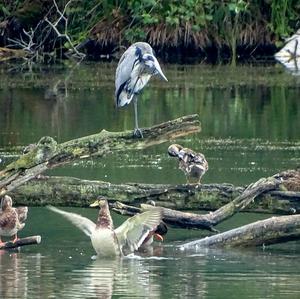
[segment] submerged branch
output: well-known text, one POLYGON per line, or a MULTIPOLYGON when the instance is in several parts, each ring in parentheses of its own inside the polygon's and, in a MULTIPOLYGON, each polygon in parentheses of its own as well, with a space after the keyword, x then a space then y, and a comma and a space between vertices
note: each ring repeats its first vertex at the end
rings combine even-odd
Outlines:
POLYGON ((198 119, 198 115, 189 115, 148 128, 141 129, 144 137, 145 138, 139 139, 133 137, 132 131, 116 132, 110 132, 103 130, 100 133, 72 140, 58 145, 52 137, 44 137, 35 145, 30 148, 29 152, 23 155, 16 161, 6 166, 4 170, 0 172, 0 194, 1 196, 21 185, 27 181, 40 174, 44 171, 79 159, 89 158, 93 156, 101 157, 112 152, 118 152, 131 150, 142 149, 168 141, 168 140, 200 131, 200 123, 198 119))
POLYGON ((238 247, 257 246, 261 246, 291 241, 300 239, 300 215, 289 215, 291 216, 272 217, 268 219, 256 222, 212 236, 186 243, 180 247, 183 249, 188 249, 200 247, 238 247))
MULTIPOLYGON (((125 204, 136 205, 152 200, 158 205, 167 208, 178 210, 216 210, 238 198, 247 188, 241 187, 230 184, 209 184, 191 185, 185 184, 181 185, 159 184, 132 183, 114 184, 109 182, 85 180, 72 177, 45 176, 41 175, 36 178, 12 191, 11 194, 14 198, 15 202, 23 205, 36 206, 48 204, 54 205, 87 207, 97 196, 101 195, 110 201, 117 200, 125 204)), ((248 205, 243 210, 248 211, 278 214, 291 214, 300 213, 300 191, 287 191, 296 189, 291 185, 283 186, 289 181, 285 179, 279 189, 285 188, 287 190, 270 190, 258 195, 256 200, 248 205)), ((285 172, 290 174, 290 178, 296 179, 298 171, 290 170, 285 172)))
POLYGON ((12 242, 10 241, 3 244, 5 245, 1 246, 0 245, 0 250, 3 249, 11 249, 16 248, 27 245, 40 244, 41 240, 41 236, 37 235, 38 236, 32 236, 24 238, 19 239, 15 242, 12 242))
MULTIPOLYGON (((276 190, 279 186, 290 183, 296 177, 298 181, 299 176, 299 172, 291 170, 292 171, 286 171, 268 178, 263 178, 250 185, 244 190, 242 194, 238 196, 232 201, 213 212, 203 215, 172 210, 172 209, 163 208, 163 220, 168 224, 183 228, 190 228, 214 230, 213 227, 240 211, 245 209, 258 195, 272 190, 276 190), (294 173, 294 176, 290 175, 294 173)), ((131 207, 118 202, 114 207, 114 210, 119 213, 131 215, 135 213, 131 208, 131 207)), ((153 206, 147 205, 141 205, 141 211, 148 210, 154 207, 153 206)))

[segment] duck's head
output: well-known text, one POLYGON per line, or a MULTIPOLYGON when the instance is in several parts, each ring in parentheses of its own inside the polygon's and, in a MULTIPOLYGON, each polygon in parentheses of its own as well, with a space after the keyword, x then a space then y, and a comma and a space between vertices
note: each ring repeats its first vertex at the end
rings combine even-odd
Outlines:
POLYGON ((12 207, 12 200, 10 196, 6 195, 2 198, 1 203, 1 210, 3 211, 10 207, 12 207))
POLYGON ((106 199, 102 199, 100 198, 96 200, 96 201, 91 204, 90 203, 90 207, 98 207, 102 208, 108 206, 108 203, 106 199))
POLYGON ((168 154, 173 157, 177 157, 180 151, 183 147, 181 145, 175 144, 173 144, 169 146, 168 149, 168 154))
POLYGON ((104 199, 98 198, 94 203, 90 204, 90 207, 100 207, 99 213, 96 225, 96 227, 100 228, 104 228, 113 229, 113 224, 109 209, 108 203, 106 199, 104 199))

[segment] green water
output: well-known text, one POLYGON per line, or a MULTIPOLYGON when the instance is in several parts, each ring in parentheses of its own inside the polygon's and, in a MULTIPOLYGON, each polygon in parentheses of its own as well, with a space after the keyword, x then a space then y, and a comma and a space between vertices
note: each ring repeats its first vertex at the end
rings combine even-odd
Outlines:
MULTIPOLYGON (((205 249, 185 252, 180 250, 180 245, 186 240, 204 236, 204 232, 175 229, 170 230, 163 244, 156 244, 149 252, 118 260, 91 260, 94 252, 88 238, 61 217, 43 208, 31 208, 27 225, 19 236, 25 236, 31 234, 42 234, 42 241, 41 245, 23 247, 19 253, 0 251, 0 298, 184 298, 299 298, 300 290, 299 282, 300 278, 300 246, 295 242, 268 248, 264 250, 261 248, 249 250, 209 250, 205 249)), ((224 229, 267 217, 267 215, 248 214, 234 217, 230 221, 221 225, 218 229, 224 229)), ((92 219, 96 219, 97 211, 93 209, 67 208, 66 210, 79 213, 92 219)), ((124 217, 113 214, 116 226, 123 221, 124 217)))
MULTIPOLYGON (((149 252, 121 260, 91 260, 94 252, 87 237, 59 216, 43 208, 30 207, 27 223, 20 236, 41 234, 43 242, 39 245, 23 247, 19 253, 0 251, 0 298, 213 298, 300 298, 300 247, 299 242, 249 250, 223 250, 181 251, 179 245, 183 242, 205 236, 205 232, 170 229, 165 242, 157 245, 149 252)), ((152 80, 139 101, 140 126, 148 126, 187 114, 198 113, 202 124, 202 133, 175 141, 205 154, 209 164, 209 170, 203 179, 203 183, 224 182, 242 185, 300 164, 300 78, 287 73, 281 66, 240 66, 235 69, 225 66, 201 66, 162 66, 170 82, 152 80)), ((115 64, 94 64, 44 67, 32 72, 20 71, 14 65, 0 66, 0 169, 17 156, 25 145, 35 142, 45 135, 50 135, 60 142, 104 130, 119 131, 133 128, 133 107, 115 110, 113 103, 115 64)), ((166 155, 168 143, 145 150, 108 156, 101 160, 93 159, 54 170, 50 173, 115 182, 184 183, 186 178, 177 168, 177 163, 166 155)), ((218 229, 224 230, 270 216, 268 215, 240 214, 221 224, 218 229)), ((98 211, 91 209, 69 209, 95 220, 98 211)), ((113 214, 117 226, 126 218, 113 214)))

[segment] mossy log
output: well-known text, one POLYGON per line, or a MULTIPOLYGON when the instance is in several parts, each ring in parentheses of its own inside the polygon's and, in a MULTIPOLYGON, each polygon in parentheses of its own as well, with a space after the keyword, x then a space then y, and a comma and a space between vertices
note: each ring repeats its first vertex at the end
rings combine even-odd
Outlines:
POLYGON ((212 236, 186 243, 181 246, 181 249, 196 249, 200 247, 237 247, 262 246, 296 240, 300 240, 300 214, 294 215, 276 217, 272 217, 268 219, 259 221, 246 225, 212 236))
MULTIPOLYGON (((83 180, 77 178, 69 177, 41 176, 32 180, 12 191, 11 194, 17 204, 33 206, 38 206, 48 204, 54 205, 86 207, 99 195, 113 201, 117 200, 126 204, 135 205, 153 200, 160 206, 178 210, 216 210, 233 200, 244 192, 247 187, 237 187, 231 184, 172 185, 162 184, 140 184, 136 183, 118 184, 113 184, 108 182, 83 180)), ((244 211, 251 211, 256 212, 289 214, 300 213, 300 191, 290 191, 298 189, 294 187, 297 183, 297 172, 293 170, 283 172, 285 174, 289 173, 289 181, 286 177, 280 184, 279 190, 270 190, 258 195, 256 200, 245 207, 244 211), (288 183, 293 178, 294 184, 288 183)))
MULTIPOLYGON (((241 247, 267 245, 272 244, 300 239, 300 215, 294 215, 290 216, 274 217, 268 219, 250 224, 222 233, 209 237, 187 243, 181 246, 181 249, 196 249, 199 247, 219 246, 220 247, 241 247)), ((177 211, 165 208, 162 208, 163 214, 163 221, 168 224, 183 228, 205 229, 216 232, 214 226, 246 208, 258 195, 268 191, 275 190, 281 185, 287 186, 291 184, 297 188, 299 175, 299 171, 287 171, 268 178, 262 178, 256 182, 250 185, 237 197, 233 201, 210 213, 202 215, 177 211)), ((114 211, 124 215, 133 215, 155 207, 154 206, 142 204, 140 208, 125 205, 119 202, 110 203, 114 211)))
MULTIPOLYGON (((250 185, 244 190, 242 194, 238 196, 232 201, 213 212, 201 215, 197 214, 178 211, 166 208, 162 208, 163 214, 163 221, 166 223, 177 227, 193 229, 205 229, 215 231, 213 227, 240 211, 244 209, 253 201, 255 197, 264 192, 276 189, 280 185, 280 180, 275 176, 267 178, 263 178, 250 185)), ((117 202, 112 204, 113 210, 119 213, 132 216, 133 215, 155 207, 147 204, 142 204, 140 208, 133 207, 117 202)))
POLYGON ((4 244, 2 247, 0 244, 0 250, 5 249, 12 249, 27 245, 40 244, 41 240, 41 236, 37 235, 38 236, 32 236, 24 238, 19 239, 15 242, 9 241, 5 243, 4 244))
POLYGON ((147 128, 142 129, 144 138, 134 138, 132 131, 116 132, 109 132, 103 129, 100 133, 72 140, 59 144, 51 137, 44 137, 35 145, 30 146, 27 153, 23 155, 17 160, 8 165, 0 173, 0 196, 1 196, 11 191, 40 174, 46 170, 71 162, 75 160, 89 158, 93 156, 103 156, 111 152, 119 152, 131 150, 142 149, 165 142, 172 139, 200 131, 200 124, 198 115, 189 115, 157 125, 147 128))

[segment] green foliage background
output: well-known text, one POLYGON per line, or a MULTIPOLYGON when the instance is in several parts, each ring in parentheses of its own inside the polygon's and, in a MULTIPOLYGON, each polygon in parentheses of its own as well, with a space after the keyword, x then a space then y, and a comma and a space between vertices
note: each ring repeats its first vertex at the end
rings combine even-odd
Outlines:
MULTIPOLYGON (((79 43, 89 37, 97 41, 100 46, 113 48, 127 45, 138 40, 144 40, 149 42, 156 48, 185 48, 205 51, 212 48, 220 52, 227 50, 231 56, 236 57, 236 48, 241 47, 245 49, 250 47, 255 48, 259 46, 280 46, 284 39, 295 32, 299 28, 300 4, 298 0, 224 0, 220 1, 212 0, 173 0, 167 1, 155 0, 73 0, 66 10, 66 14, 68 18, 68 31, 75 43, 79 43)), ((27 26, 31 26, 39 18, 37 11, 42 13, 44 6, 53 7, 53 0, 3 0, 0 4, 0 22, 14 15, 24 20, 27 26)), ((64 0, 57 0, 58 6, 62 9, 68 1, 64 0)))

